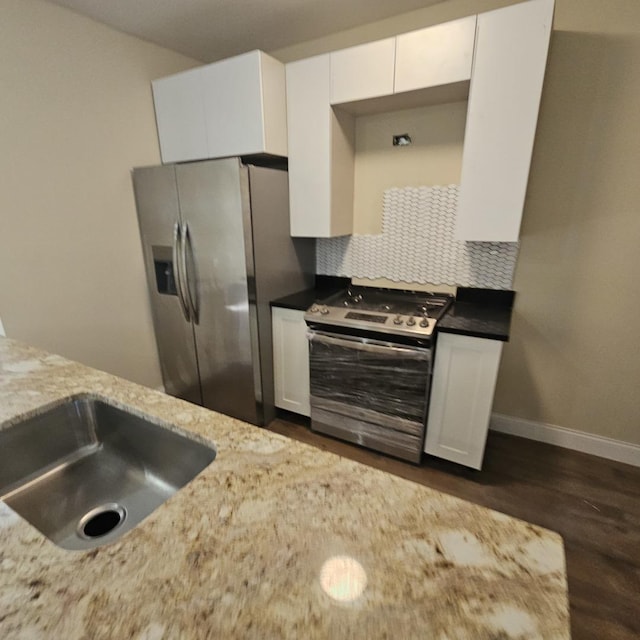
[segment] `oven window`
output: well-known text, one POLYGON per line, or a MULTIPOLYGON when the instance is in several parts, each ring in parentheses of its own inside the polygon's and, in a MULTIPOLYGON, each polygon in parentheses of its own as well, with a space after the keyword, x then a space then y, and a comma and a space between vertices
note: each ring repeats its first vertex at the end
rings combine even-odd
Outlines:
POLYGON ((311 339, 310 344, 310 384, 312 396, 354 407, 403 418, 416 422, 423 423, 426 407, 430 378, 431 364, 429 351, 421 352, 416 356, 408 356, 406 349, 380 347, 373 351, 359 349, 357 341, 350 345, 311 339))

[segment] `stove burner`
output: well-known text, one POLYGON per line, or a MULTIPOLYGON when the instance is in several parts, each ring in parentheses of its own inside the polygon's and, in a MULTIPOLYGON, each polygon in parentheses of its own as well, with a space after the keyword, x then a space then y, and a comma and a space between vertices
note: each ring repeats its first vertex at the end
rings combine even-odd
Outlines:
POLYGON ((363 331, 369 330, 380 333, 395 334, 413 337, 426 337, 433 333, 437 321, 445 312, 453 299, 452 295, 361 287, 357 288, 351 287, 345 291, 339 292, 320 303, 312 305, 305 315, 305 320, 310 324, 318 323, 340 327, 350 327, 363 331), (357 313, 350 309, 357 308, 357 313))

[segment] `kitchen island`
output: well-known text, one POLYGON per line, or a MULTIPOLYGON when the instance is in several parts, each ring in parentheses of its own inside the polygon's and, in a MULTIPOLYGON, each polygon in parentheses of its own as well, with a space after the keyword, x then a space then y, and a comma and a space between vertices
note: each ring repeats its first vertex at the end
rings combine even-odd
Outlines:
POLYGON ((214 442, 218 452, 215 461, 190 483, 117 542, 88 552, 64 551, 6 506, 0 502, 0 638, 174 639, 205 638, 415 638, 486 640, 500 638, 570 638, 563 542, 557 534, 322 451, 17 342, 0 337, 0 428, 11 428, 18 419, 69 396, 88 392, 214 442))

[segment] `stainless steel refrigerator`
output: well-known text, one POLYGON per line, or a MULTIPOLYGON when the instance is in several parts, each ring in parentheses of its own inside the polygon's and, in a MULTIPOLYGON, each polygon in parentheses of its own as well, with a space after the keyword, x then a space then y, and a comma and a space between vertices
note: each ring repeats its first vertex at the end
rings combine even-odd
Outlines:
POLYGON ((238 158, 226 159, 135 169, 132 174, 155 332, 165 389, 167 393, 257 425, 267 424, 274 417, 273 376, 270 300, 312 286, 315 267, 315 251, 312 239, 292 239, 289 234, 288 181, 287 171, 245 164, 238 158))

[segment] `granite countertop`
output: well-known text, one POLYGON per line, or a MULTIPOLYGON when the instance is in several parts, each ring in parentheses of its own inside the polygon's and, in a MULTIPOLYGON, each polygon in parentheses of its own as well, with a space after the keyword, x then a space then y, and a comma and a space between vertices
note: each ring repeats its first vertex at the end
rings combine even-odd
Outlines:
POLYGON ((80 393, 94 393, 216 443, 218 458, 190 483, 117 542, 88 552, 62 550, 0 501, 0 636, 5 640, 16 638, 166 639, 227 638, 424 638, 460 640, 570 638, 563 540, 557 534, 322 451, 8 339, 0 338, 0 429, 12 428, 17 418, 63 398, 80 393), (358 584, 363 592, 354 601, 343 600, 358 584))

